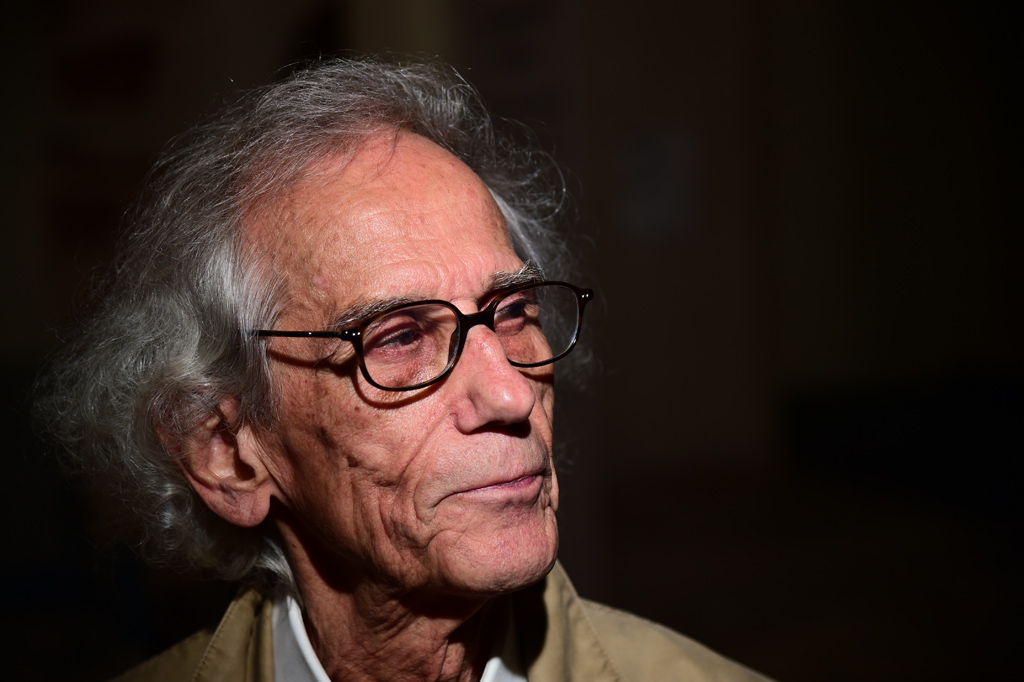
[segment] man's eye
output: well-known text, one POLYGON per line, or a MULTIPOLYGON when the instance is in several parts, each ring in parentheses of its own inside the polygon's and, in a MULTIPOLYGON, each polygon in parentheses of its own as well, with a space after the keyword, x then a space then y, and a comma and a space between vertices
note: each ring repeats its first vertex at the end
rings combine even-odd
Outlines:
POLYGON ((523 317, 525 315, 526 307, 526 302, 522 300, 518 300, 502 306, 497 312, 496 317, 497 317, 503 320, 509 320, 523 317))
POLYGON ((520 296, 506 302, 495 312, 495 325, 496 331, 507 333, 517 333, 527 326, 537 324, 539 316, 539 307, 536 301, 531 297, 524 297, 520 296))
POLYGON ((384 325, 368 333, 364 339, 364 350, 371 351, 375 350, 392 351, 405 349, 421 342, 424 335, 424 329, 414 321, 407 320, 403 322, 384 325))
POLYGON ((395 348, 412 345, 418 341, 422 336, 422 330, 415 328, 408 328, 389 333, 380 338, 374 340, 372 345, 376 348, 395 348))

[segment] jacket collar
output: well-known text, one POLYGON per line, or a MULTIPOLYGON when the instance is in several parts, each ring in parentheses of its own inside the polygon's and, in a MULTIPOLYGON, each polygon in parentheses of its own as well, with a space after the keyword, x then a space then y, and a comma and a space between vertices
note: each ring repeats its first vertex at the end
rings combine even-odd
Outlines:
POLYGON ((512 596, 518 633, 529 682, 618 682, 621 678, 614 668, 591 623, 583 608, 582 602, 561 565, 558 562, 543 581, 512 596))
MULTIPOLYGON (((518 639, 529 682, 620 682, 621 677, 614 668, 583 608, 582 602, 560 564, 556 565, 544 580, 511 596, 518 639)), ((192 682, 219 682, 228 679, 244 682, 274 682, 272 600, 252 588, 243 592, 232 602, 209 642, 195 671, 192 682)))
POLYGON ((259 591, 250 588, 241 592, 231 603, 204 652, 191 682, 221 682, 228 679, 240 682, 274 682, 272 619, 272 600, 263 596, 259 591))

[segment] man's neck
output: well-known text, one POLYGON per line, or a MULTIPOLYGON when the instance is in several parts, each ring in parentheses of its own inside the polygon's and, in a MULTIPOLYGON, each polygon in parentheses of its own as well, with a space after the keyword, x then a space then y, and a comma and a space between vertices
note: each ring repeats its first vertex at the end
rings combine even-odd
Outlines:
POLYGON ((326 673, 335 682, 430 680, 468 682, 478 680, 492 651, 496 627, 489 616, 493 597, 440 593, 424 587, 411 590, 383 576, 375 580, 353 566, 349 571, 339 557, 308 552, 317 544, 300 542, 293 528, 283 527, 282 534, 303 607, 303 620, 310 644, 326 673))
POLYGON ((425 679, 470 682, 479 678, 491 651, 494 635, 489 601, 450 598, 432 604, 408 595, 392 595, 374 585, 361 583, 349 592, 339 592, 322 585, 312 585, 300 579, 300 591, 306 606, 303 620, 312 647, 329 677, 337 682, 421 680, 425 679))

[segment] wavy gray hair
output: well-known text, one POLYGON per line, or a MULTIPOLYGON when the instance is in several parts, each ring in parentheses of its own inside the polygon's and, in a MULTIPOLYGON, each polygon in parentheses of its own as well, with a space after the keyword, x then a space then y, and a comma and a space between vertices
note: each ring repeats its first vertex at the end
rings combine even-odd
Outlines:
POLYGON ((272 328, 278 305, 274 278, 244 246, 242 225, 300 180, 313 163, 339 153, 349 153, 369 135, 383 130, 412 131, 451 151, 481 176, 502 210, 519 256, 553 274, 567 267, 567 252, 554 227, 563 212, 564 186, 548 156, 499 135, 477 92, 451 70, 431 65, 397 65, 371 61, 325 60, 301 69, 280 82, 253 91, 215 117, 172 142, 157 161, 138 204, 127 216, 128 233, 83 327, 57 357, 37 388, 36 416, 61 450, 66 466, 135 515, 146 555, 153 561, 229 579, 268 578, 290 582, 288 563, 268 524, 255 529, 237 528, 213 514, 190 488, 164 442, 180 442, 228 396, 240 400, 238 419, 270 426, 274 421, 272 389, 262 345, 239 330, 272 328))

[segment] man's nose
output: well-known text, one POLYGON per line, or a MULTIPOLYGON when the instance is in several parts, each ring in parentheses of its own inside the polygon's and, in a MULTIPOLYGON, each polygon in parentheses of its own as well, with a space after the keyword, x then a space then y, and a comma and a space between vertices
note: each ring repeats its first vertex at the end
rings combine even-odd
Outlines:
POLYGON ((469 329, 461 357, 448 380, 461 393, 455 413, 457 426, 463 433, 469 433, 489 424, 500 425, 510 425, 527 421, 533 409, 537 397, 533 383, 517 368, 510 364, 500 341, 495 332, 483 325, 469 329))

